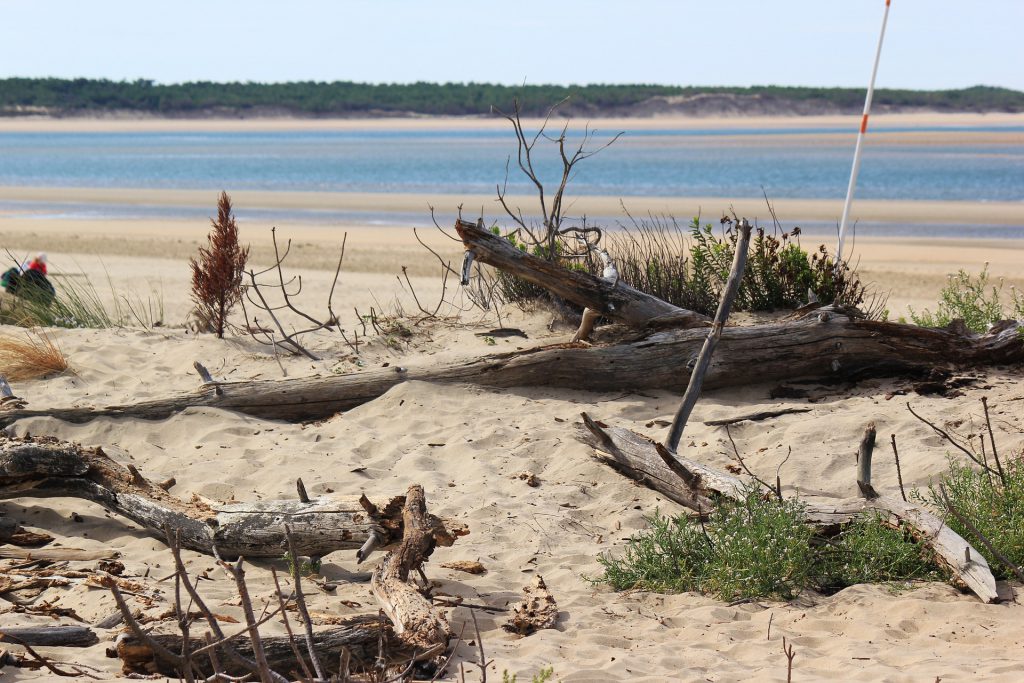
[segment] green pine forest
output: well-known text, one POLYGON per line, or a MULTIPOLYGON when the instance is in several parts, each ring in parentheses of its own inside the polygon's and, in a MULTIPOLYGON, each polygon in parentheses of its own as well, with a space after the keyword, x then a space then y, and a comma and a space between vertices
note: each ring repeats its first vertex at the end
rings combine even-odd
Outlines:
MULTIPOLYGON (((47 114, 59 116, 90 115, 117 112, 134 112, 158 116, 261 115, 324 116, 485 115, 494 106, 507 111, 518 98, 523 115, 542 115, 552 104, 568 98, 561 111, 568 114, 640 116, 658 111, 713 114, 724 110, 782 114, 857 113, 863 105, 864 89, 766 86, 741 87, 712 87, 648 85, 596 85, 574 86, 541 85, 509 86, 479 83, 453 83, 371 84, 348 82, 230 83, 196 82, 160 85, 149 80, 119 81, 89 79, 13 78, 0 79, 0 115, 47 114)), ((995 87, 977 86, 965 89, 932 91, 881 89, 874 94, 874 111, 923 110, 946 112, 1024 112, 1024 92, 995 87)))

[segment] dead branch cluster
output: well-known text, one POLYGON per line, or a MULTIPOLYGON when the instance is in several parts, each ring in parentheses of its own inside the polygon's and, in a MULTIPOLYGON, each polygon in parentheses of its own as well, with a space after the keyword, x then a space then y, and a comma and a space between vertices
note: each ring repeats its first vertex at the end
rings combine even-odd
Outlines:
MULTIPOLYGON (((96 625, 108 629, 123 621, 127 630, 107 654, 120 659, 125 674, 176 676, 188 681, 393 681, 440 675, 455 651, 445 656, 454 634, 438 606, 502 611, 506 608, 441 600, 435 605, 422 567, 438 546, 451 546, 467 527, 429 514, 424 492, 418 484, 386 503, 376 504, 362 495, 357 502, 309 498, 301 479, 296 483, 299 500, 223 505, 213 508, 199 501, 181 502, 166 491, 174 482, 154 486, 132 465, 122 466, 98 449, 87 449, 46 437, 0 440, 0 498, 70 496, 92 500, 132 520, 167 543, 173 557, 174 573, 160 581, 173 579, 173 604, 155 622, 170 622, 172 633, 153 633, 149 617, 132 608, 130 599, 152 608, 163 592, 146 587, 144 577, 129 577, 112 551, 89 552, 68 548, 32 550, 5 555, 16 560, 0 578, 0 596, 20 595, 18 604, 23 612, 81 620, 73 610, 25 601, 52 587, 80 584, 109 589, 119 611, 96 625), (314 631, 301 570, 338 548, 355 550, 360 563, 376 549, 388 550, 370 576, 371 590, 380 605, 380 614, 332 619, 330 629, 314 631), (200 592, 200 578, 189 575, 181 555, 184 548, 213 555, 220 569, 233 580, 245 623, 230 631, 223 624, 237 621, 214 612, 200 592), (283 582, 271 568, 276 590, 273 599, 259 608, 246 580, 247 565, 243 556, 280 558, 283 545, 290 572, 283 582), (287 636, 265 636, 259 629, 273 621, 283 623, 287 636), (67 561, 99 561, 92 569, 70 569, 67 561), (291 612, 297 613, 298 625, 289 621, 291 612)), ((87 646, 96 643, 96 634, 85 626, 28 629, 0 626, 0 640, 23 645, 30 658, 4 654, 2 661, 15 666, 46 666, 56 673, 64 669, 31 650, 32 645, 87 646)), ((523 634, 554 625, 558 608, 541 581, 513 611, 512 629, 523 634)), ((7 517, 0 516, 0 532, 4 541, 39 544, 53 539, 28 533, 7 517)), ((79 667, 67 667, 72 675, 90 675, 79 667)), ((338 585, 321 585, 328 592, 338 585)))
POLYGON ((544 246, 552 259, 559 250, 559 240, 571 234, 582 244, 582 249, 572 254, 560 254, 564 257, 588 255, 600 240, 601 229, 587 225, 586 217, 581 218, 581 224, 565 226, 566 216, 565 192, 578 164, 614 144, 624 133, 619 132, 600 146, 591 147, 595 133, 587 126, 577 145, 568 144, 569 121, 565 122, 558 136, 549 135, 546 128, 557 109, 565 100, 551 106, 534 135, 527 135, 520 116, 520 105, 517 99, 510 114, 494 107, 493 111, 505 119, 512 125, 517 141, 516 164, 536 190, 540 210, 541 222, 540 230, 525 218, 521 208, 508 204, 508 169, 511 159, 506 164, 505 184, 496 186, 498 200, 506 214, 517 224, 522 240, 529 246, 544 246), (542 140, 554 143, 557 148, 561 167, 556 189, 549 197, 535 165, 534 154, 536 145, 542 140))
POLYGON ((299 341, 301 336, 323 329, 338 332, 346 344, 358 354, 358 332, 350 342, 333 309, 333 297, 343 261, 347 234, 343 236, 342 246, 326 304, 327 316, 322 320, 299 308, 293 300, 302 293, 302 276, 285 277, 283 265, 291 250, 291 239, 287 241, 283 253, 280 249, 276 237, 276 228, 271 228, 274 256, 274 264, 262 270, 251 269, 245 272, 246 281, 242 289, 244 296, 241 301, 246 321, 246 329, 253 339, 276 350, 280 348, 292 353, 303 355, 313 360, 320 360, 299 341), (302 327, 288 326, 282 321, 282 311, 289 311, 302 327), (259 319, 261 315, 266 316, 264 320, 259 319))

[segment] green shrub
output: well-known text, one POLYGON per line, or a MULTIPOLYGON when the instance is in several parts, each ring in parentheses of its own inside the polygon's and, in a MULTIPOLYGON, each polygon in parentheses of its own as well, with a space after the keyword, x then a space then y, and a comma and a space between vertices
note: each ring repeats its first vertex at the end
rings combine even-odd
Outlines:
MULTIPOLYGON (((730 221, 723 220, 721 232, 716 233, 712 225, 694 218, 685 230, 672 219, 652 218, 645 220, 632 219, 632 224, 622 226, 622 231, 606 234, 608 248, 618 264, 621 280, 637 289, 683 308, 707 314, 714 313, 732 265, 738 236, 730 221)), ((797 307, 807 302, 811 293, 822 303, 858 308, 864 301, 867 290, 845 262, 838 267, 824 245, 809 255, 799 244, 800 228, 787 232, 768 233, 759 228, 751 239, 747 264, 735 304, 736 311, 763 311, 797 307)))
MULTIPOLYGON (((761 227, 756 231, 750 243, 747 264, 736 302, 737 310, 760 311, 798 307, 807 302, 812 293, 820 303, 856 308, 864 301, 866 289, 844 261, 838 266, 823 244, 814 253, 808 254, 799 244, 800 229, 796 226, 792 231, 769 234, 761 227)), ((727 226, 719 237, 715 235, 710 224, 701 225, 699 218, 694 218, 690 226, 692 242, 690 253, 693 264, 693 285, 708 292, 704 298, 714 303, 704 312, 713 313, 728 276, 739 235, 728 220, 722 223, 727 226)))
POLYGON ((715 532, 712 537, 713 561, 702 581, 702 590, 726 600, 772 596, 789 599, 809 583, 813 554, 810 544, 812 530, 803 520, 803 505, 791 500, 764 499, 760 491, 750 490, 743 505, 721 505, 710 521, 715 532))
MULTIPOLYGON (((1024 451, 1013 455, 1002 463, 1002 475, 961 463, 950 459, 948 470, 940 476, 938 483, 930 485, 926 491, 915 490, 911 495, 943 512, 943 516, 950 527, 978 548, 982 547, 980 540, 948 510, 938 488, 940 483, 953 506, 1011 562, 1019 567, 1024 565, 1024 451)), ((1014 575, 1006 565, 985 553, 995 576, 1003 579, 1010 578, 1014 575)))
POLYGON ((879 583, 912 580, 943 580, 943 574, 936 566, 933 556, 903 531, 886 526, 882 518, 877 516, 872 518, 860 519, 848 525, 818 553, 817 579, 819 587, 832 590, 862 583, 879 583))
POLYGON ((621 558, 615 558, 606 553, 598 558, 606 573, 599 580, 618 590, 638 588, 660 592, 698 591, 711 594, 724 600, 773 596, 789 598, 807 584, 811 566, 810 527, 803 522, 803 507, 794 501, 765 500, 759 491, 750 489, 743 504, 722 504, 713 511, 705 523, 686 516, 670 518, 656 514, 648 519, 651 528, 630 539, 621 558))
POLYGON ((685 515, 673 518, 661 516, 657 511, 654 516, 646 518, 649 528, 631 538, 626 545, 621 556, 617 558, 608 553, 602 554, 598 559, 605 572, 599 580, 610 585, 615 590, 639 589, 660 592, 680 592, 701 590, 703 577, 712 560, 713 550, 698 525, 685 515))
POLYGON ((598 558, 605 572, 597 581, 609 584, 615 590, 640 589, 661 592, 699 591, 724 600, 771 597, 789 599, 807 588, 830 592, 856 583, 938 578, 942 576, 923 547, 900 531, 887 528, 876 518, 857 520, 831 539, 816 538, 812 527, 804 522, 804 506, 797 501, 766 498, 760 490, 749 489, 742 502, 722 501, 704 523, 685 515, 672 518, 656 514, 647 520, 650 528, 630 538, 619 558, 606 553, 598 558))
POLYGON ((910 309, 911 320, 917 325, 924 327, 944 327, 950 324, 953 320, 962 319, 968 329, 977 332, 983 332, 992 324, 1009 317, 1019 320, 1024 319, 1024 298, 1019 296, 1014 288, 1012 292, 1011 314, 1008 315, 1000 299, 1001 281, 998 286, 990 285, 987 264, 976 278, 961 268, 956 275, 950 276, 948 284, 941 290, 937 310, 933 313, 926 309, 919 314, 910 309))
MULTIPOLYGON (((723 230, 717 235, 710 223, 702 224, 697 217, 684 229, 672 218, 652 216, 647 219, 630 217, 631 223, 604 234, 603 243, 615 261, 622 282, 678 307, 710 315, 715 311, 731 267, 738 237, 730 221, 723 220, 723 230)), ((856 308, 865 301, 866 288, 844 261, 838 268, 824 245, 810 255, 799 245, 800 228, 771 235, 760 228, 752 238, 747 264, 735 305, 737 311, 761 311, 797 307, 806 303, 811 292, 822 303, 856 308)), ((602 269, 591 255, 575 253, 576 246, 563 240, 556 243, 554 256, 546 244, 528 246, 513 232, 504 236, 521 251, 553 261, 565 267, 599 275, 602 269)), ((544 289, 510 274, 498 272, 499 291, 506 302, 518 303, 536 301, 548 296, 544 289)), ((490 231, 500 236, 501 230, 495 226, 490 231)))

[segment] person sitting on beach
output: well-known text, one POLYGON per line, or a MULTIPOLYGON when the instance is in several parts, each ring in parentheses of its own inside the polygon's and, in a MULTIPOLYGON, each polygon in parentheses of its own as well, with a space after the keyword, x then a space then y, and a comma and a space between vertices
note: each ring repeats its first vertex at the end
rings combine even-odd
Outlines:
POLYGON ((0 283, 8 293, 24 298, 33 298, 47 305, 51 304, 55 296, 55 291, 47 276, 47 255, 41 251, 27 266, 24 264, 10 268, 0 276, 0 283))
POLYGON ((28 270, 32 270, 40 272, 44 277, 47 273, 47 255, 43 252, 37 253, 37 255, 28 266, 28 270))

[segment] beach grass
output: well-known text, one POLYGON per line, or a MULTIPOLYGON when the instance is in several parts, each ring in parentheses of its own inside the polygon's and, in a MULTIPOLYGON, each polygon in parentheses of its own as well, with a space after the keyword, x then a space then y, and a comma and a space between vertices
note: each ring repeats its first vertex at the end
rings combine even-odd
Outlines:
POLYGON ((69 362, 52 336, 43 330, 28 330, 24 339, 8 335, 0 335, 0 372, 8 381, 21 381, 37 379, 62 373, 69 369, 69 362))
POLYGON ((164 308, 162 292, 153 291, 144 297, 132 291, 118 291, 108 273, 109 295, 101 294, 90 279, 83 275, 57 273, 51 276, 55 283, 56 294, 51 301, 38 297, 26 297, 6 296, 0 304, 0 323, 28 327, 82 328, 101 329, 119 327, 140 327, 148 329, 164 325, 164 308))

